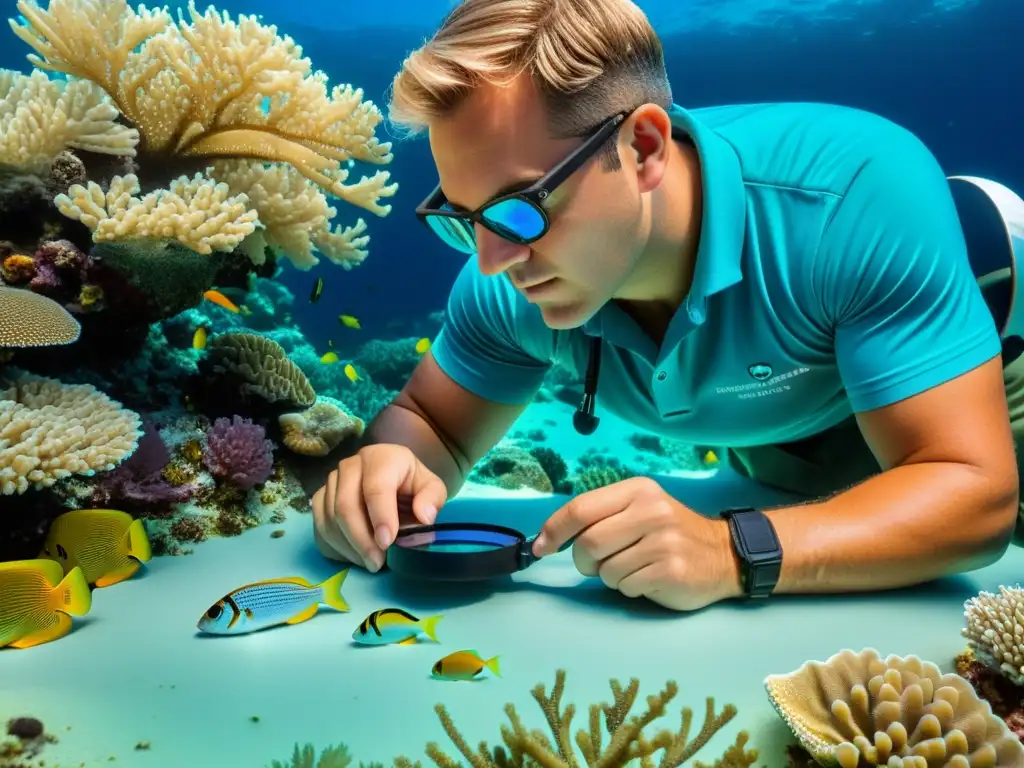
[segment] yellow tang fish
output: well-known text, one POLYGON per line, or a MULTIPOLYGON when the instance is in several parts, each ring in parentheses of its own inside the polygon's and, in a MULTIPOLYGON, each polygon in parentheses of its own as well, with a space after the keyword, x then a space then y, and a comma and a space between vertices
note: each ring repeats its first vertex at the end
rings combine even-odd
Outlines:
POLYGON ((361 328, 359 320, 351 315, 343 314, 338 316, 339 321, 346 327, 354 329, 359 329, 361 328))
POLYGON ((346 376, 350 381, 355 382, 359 380, 359 377, 357 372, 353 365, 347 363, 343 369, 346 376))
POLYGON ((204 298, 233 313, 239 313, 239 307, 236 305, 222 293, 216 290, 208 290, 203 293, 204 298))
POLYGON ((416 643, 421 632, 435 642, 439 642, 436 635, 436 625, 444 616, 437 615, 419 619, 404 610, 396 608, 389 608, 372 612, 354 631, 352 637, 355 642, 366 645, 383 645, 395 643, 402 645, 416 643))
POLYGON ((134 520, 129 514, 116 510, 88 509, 67 512, 57 517, 51 525, 40 556, 59 562, 66 572, 77 566, 81 568, 88 583, 100 587, 106 587, 128 579, 139 570, 141 562, 149 562, 152 557, 151 547, 142 520, 134 520))
POLYGON ((208 333, 206 327, 201 326, 196 329, 193 337, 192 344, 193 349, 202 350, 206 348, 208 333))
POLYGON ((431 671, 433 677, 445 680, 469 680, 484 679, 480 676, 485 668, 500 677, 500 670, 497 656, 485 661, 475 650, 463 650, 455 652, 444 657, 435 663, 431 671))
POLYGON ((197 628, 206 634, 225 635, 243 634, 283 624, 297 624, 312 618, 317 612, 321 602, 339 611, 349 611, 348 606, 341 593, 341 588, 348 572, 347 568, 316 586, 301 577, 288 577, 252 583, 230 592, 211 606, 200 619, 197 628))
POLYGON ((714 464, 719 462, 718 458, 714 451, 708 450, 704 456, 703 460, 705 464, 714 464))
POLYGON ((415 351, 419 354, 424 354, 431 348, 431 343, 429 338, 424 337, 418 340, 415 345, 415 351))
POLYGON ((331 364, 339 362, 340 359, 336 352, 332 351, 329 351, 320 357, 320 362, 323 364, 331 364))
POLYGON ((68 634, 72 626, 71 616, 84 616, 90 611, 92 603, 91 593, 81 568, 71 568, 66 577, 59 563, 46 559, 0 563, 0 648, 8 646, 21 649, 27 648, 56 640, 68 634))

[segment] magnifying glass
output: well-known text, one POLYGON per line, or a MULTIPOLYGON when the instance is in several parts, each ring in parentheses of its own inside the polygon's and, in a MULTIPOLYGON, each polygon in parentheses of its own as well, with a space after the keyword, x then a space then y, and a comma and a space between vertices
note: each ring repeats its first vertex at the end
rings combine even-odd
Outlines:
MULTIPOLYGON (((423 579, 447 581, 467 581, 482 580, 514 573, 525 569, 540 559, 531 551, 536 536, 528 537, 515 529, 486 523, 437 523, 403 528, 392 545, 387 550, 386 563, 390 570, 401 575, 423 579)), ((564 551, 573 544, 570 539, 558 551, 564 551)))

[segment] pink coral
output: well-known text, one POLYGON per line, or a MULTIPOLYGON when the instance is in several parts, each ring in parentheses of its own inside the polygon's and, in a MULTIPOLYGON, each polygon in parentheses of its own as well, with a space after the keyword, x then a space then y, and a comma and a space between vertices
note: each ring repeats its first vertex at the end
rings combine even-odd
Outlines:
POLYGON ((205 465, 212 475, 244 490, 265 482, 271 475, 273 467, 272 461, 274 444, 266 438, 263 427, 236 415, 230 420, 219 417, 207 431, 208 447, 203 459, 205 465))

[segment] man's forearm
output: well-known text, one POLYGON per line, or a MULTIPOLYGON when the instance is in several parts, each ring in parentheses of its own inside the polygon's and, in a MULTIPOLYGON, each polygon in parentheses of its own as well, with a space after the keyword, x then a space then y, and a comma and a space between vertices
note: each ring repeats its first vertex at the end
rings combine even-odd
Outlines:
POLYGON ((392 403, 385 407, 368 426, 360 445, 380 444, 384 443, 401 445, 410 449, 424 465, 444 481, 450 499, 457 494, 465 480, 465 473, 455 456, 428 421, 415 412, 396 403, 392 403))
POLYGON ((795 593, 834 592, 887 589, 912 585, 986 565, 1001 556, 1010 540, 1017 514, 1017 484, 995 483, 975 469, 964 465, 931 463, 895 467, 827 500, 813 504, 767 510, 784 549, 782 573, 776 591, 795 593))

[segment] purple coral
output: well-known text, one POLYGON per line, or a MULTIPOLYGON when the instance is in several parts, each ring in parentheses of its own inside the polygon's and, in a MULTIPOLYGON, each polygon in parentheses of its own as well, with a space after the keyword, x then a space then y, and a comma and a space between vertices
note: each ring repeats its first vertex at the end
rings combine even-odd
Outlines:
POLYGON ((145 508, 156 508, 187 501, 195 494, 197 487, 191 484, 175 486, 164 477, 163 470, 171 461, 171 456, 155 425, 148 421, 143 424, 143 434, 135 451, 115 469, 98 476, 93 492, 93 503, 99 506, 112 505, 133 505, 145 508))
POLYGON ((227 481, 242 489, 248 489, 267 480, 272 473, 273 443, 265 437, 265 431, 262 427, 236 415, 230 420, 219 417, 207 431, 208 447, 203 460, 206 467, 213 476, 227 481))

